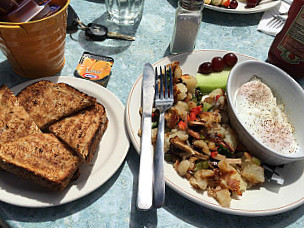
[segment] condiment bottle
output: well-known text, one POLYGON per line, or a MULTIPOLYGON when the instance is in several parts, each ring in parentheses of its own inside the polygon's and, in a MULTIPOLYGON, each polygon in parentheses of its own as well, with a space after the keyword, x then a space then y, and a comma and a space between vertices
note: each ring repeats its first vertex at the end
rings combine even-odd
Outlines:
POLYGON ((178 7, 176 11, 175 19, 175 23, 172 40, 170 44, 170 50, 171 54, 176 54, 182 52, 191 51, 195 48, 195 44, 197 35, 202 19, 202 12, 204 0, 179 0, 178 7))
POLYGON ((281 68, 291 76, 295 78, 304 78, 304 0, 294 0, 290 7, 287 20, 281 31, 277 34, 274 40, 268 53, 268 62, 269 62, 281 68))

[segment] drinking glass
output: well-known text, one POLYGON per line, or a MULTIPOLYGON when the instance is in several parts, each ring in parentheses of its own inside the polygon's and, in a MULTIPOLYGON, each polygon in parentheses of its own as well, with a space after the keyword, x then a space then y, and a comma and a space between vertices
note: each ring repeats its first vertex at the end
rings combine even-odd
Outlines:
POLYGON ((143 11, 144 1, 145 0, 105 0, 106 8, 109 20, 119 24, 131 25, 134 24, 141 19, 143 11))

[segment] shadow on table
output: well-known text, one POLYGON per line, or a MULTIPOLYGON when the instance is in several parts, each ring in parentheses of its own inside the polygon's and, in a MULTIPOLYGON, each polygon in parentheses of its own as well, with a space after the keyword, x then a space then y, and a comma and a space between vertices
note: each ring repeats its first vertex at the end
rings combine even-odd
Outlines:
MULTIPOLYGON (((156 227, 160 225, 165 226, 169 224, 171 219, 169 217, 174 216, 188 224, 198 227, 247 227, 255 227, 259 226, 266 227, 273 227, 278 228, 285 227, 299 220, 304 214, 304 205, 288 212, 273 216, 257 217, 249 217, 232 215, 221 213, 217 211, 206 208, 195 203, 181 196, 170 188, 171 187, 166 186, 166 197, 163 209, 152 209, 148 211, 141 211, 136 208, 138 175, 139 163, 139 157, 133 146, 131 147, 127 159, 128 164, 134 176, 132 201, 131 204, 130 227, 156 227), (162 224, 158 224, 158 217, 159 210, 164 210, 171 214, 166 221, 166 213, 162 214, 162 224)), ((183 224, 180 225, 182 228, 183 224)))
MULTIPOLYGON (((79 44, 86 50, 95 54, 104 55, 110 55, 120 53, 124 51, 129 48, 129 46, 135 41, 131 41, 112 39, 107 39, 103 41, 94 41, 90 40, 85 36, 85 32, 81 30, 78 34, 78 39, 75 38, 75 34, 71 34, 71 38, 74 40, 78 40, 79 44)), ((135 37, 140 21, 133 25, 118 25, 114 23, 107 20, 107 16, 105 12, 103 15, 91 22, 106 26, 110 32, 115 32, 135 37)))
POLYGON ((206 23, 221 25, 229 27, 234 26, 244 27, 249 26, 253 26, 259 24, 259 22, 263 14, 263 13, 240 14, 218 12, 210 9, 204 8, 203 11, 203 17, 202 21, 206 23))
POLYGON ((86 0, 84 1, 90 2, 104 4, 105 2, 105 0, 86 0))
POLYGON ((178 1, 176 0, 167 0, 171 6, 174 6, 172 7, 177 8, 178 6, 178 1))
POLYGON ((112 186, 115 183, 121 172, 125 163, 124 161, 119 169, 115 173, 111 178, 100 187, 96 190, 89 194, 75 201, 62 205, 53 207, 45 208, 30 208, 14 206, 9 205, 3 202, 1 207, 8 212, 1 214, 1 218, 5 220, 13 218, 11 217, 7 217, 6 213, 7 214, 18 214, 18 217, 14 217, 13 220, 23 222, 37 222, 37 223, 49 221, 54 221, 58 219, 70 216, 84 209, 89 206, 95 202, 105 194, 112 186))
POLYGON ((130 228, 137 227, 156 227, 157 225, 157 210, 152 208, 151 210, 146 211, 142 211, 138 210, 136 206, 137 194, 138 177, 139 163, 139 157, 132 144, 130 148, 129 153, 127 157, 127 162, 133 174, 133 186, 131 206, 130 222, 129 226, 130 228))
POLYGON ((8 60, 4 60, 6 61, 0 62, 0 72, 1 82, 2 82, 7 86, 10 88, 16 85, 26 81, 30 80, 17 75, 18 74, 14 73, 8 60))
MULTIPOLYGON (((1 82, 10 88, 27 81, 34 80, 32 79, 23 77, 16 74, 11 67, 11 66, 8 60, 6 60, 1 62, 0 63, 0 72, 1 82)), ((60 76, 61 74, 61 69, 59 72, 53 75, 54 76, 60 76)))

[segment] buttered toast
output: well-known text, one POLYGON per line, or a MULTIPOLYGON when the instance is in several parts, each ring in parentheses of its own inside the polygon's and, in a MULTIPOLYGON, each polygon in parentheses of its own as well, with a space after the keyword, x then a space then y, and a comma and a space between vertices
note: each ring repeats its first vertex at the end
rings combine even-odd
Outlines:
POLYGON ((49 131, 53 133, 63 141, 66 143, 79 154, 79 156, 89 164, 93 157, 97 147, 107 127, 108 120, 104 106, 100 104, 96 103, 96 105, 79 112, 79 113, 73 115, 65 118, 49 126, 49 131))
POLYGON ((40 133, 23 137, 11 142, 0 144, 0 168, 17 175, 55 191, 63 190, 68 184, 81 163, 81 158, 71 149, 63 143, 55 136, 53 134, 40 133))
POLYGON ((6 142, 13 141, 24 136, 32 134, 42 133, 31 117, 26 111, 19 103, 18 100, 10 89, 7 86, 3 85, 0 88, 0 143, 4 143, 6 142))
POLYGON ((30 115, 41 130, 45 130, 51 124, 64 117, 68 116, 81 110, 88 107, 92 106, 96 103, 96 99, 76 89, 71 86, 64 83, 58 83, 56 84, 50 81, 43 80, 28 86, 20 92, 17 96, 20 103, 30 115))

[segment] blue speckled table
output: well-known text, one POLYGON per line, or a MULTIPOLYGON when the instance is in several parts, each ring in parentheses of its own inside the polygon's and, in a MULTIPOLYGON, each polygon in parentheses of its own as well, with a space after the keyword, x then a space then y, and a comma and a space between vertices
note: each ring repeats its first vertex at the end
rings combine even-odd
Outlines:
MULTIPOLYGON (((51 227, 57 228, 72 227, 221 227, 304 227, 304 205, 291 211, 274 216, 260 217, 247 217, 228 215, 202 207, 180 196, 168 187, 166 189, 166 201, 164 207, 157 210, 153 209, 146 212, 138 211, 135 205, 136 199, 138 168, 139 158, 132 145, 127 156, 120 168, 105 184, 92 193, 78 200, 64 205, 47 208, 23 208, 0 202, 0 216, 10 227, 28 227, 32 228, 51 227)), ((83 22, 88 23, 93 21, 107 24, 113 30, 135 35, 136 41, 132 42, 109 40, 102 42, 89 42, 84 39, 84 32, 80 31, 72 35, 67 35, 65 52, 66 62, 61 72, 57 74, 72 77, 81 55, 85 51, 110 56, 115 59, 112 75, 107 88, 112 91, 125 105, 130 88, 142 71, 144 63, 157 61, 168 54, 168 46, 172 35, 175 11, 177 4, 177 0, 146 0, 143 17, 139 25, 131 28, 120 28, 107 22, 105 12, 105 5, 103 0, 71 0, 71 4, 83 22)), ((261 60, 266 60, 268 50, 274 38, 256 31, 257 25, 263 13, 247 15, 226 14, 204 9, 202 26, 199 32, 196 49, 218 49, 234 51, 255 57, 261 60)), ((27 80, 16 75, 12 71, 6 58, 0 54, 0 84, 4 83, 11 87, 27 80)))

